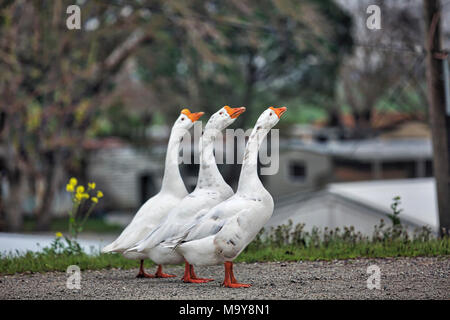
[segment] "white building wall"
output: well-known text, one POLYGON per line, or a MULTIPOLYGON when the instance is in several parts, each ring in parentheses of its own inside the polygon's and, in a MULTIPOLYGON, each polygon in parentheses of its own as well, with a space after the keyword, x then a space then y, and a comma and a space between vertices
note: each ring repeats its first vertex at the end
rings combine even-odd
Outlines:
POLYGON ((130 147, 119 148, 104 149, 93 152, 89 157, 88 172, 88 178, 97 183, 98 188, 104 191, 105 199, 110 202, 108 206, 121 209, 128 208, 137 208, 140 204, 139 178, 142 174, 149 173, 153 173, 158 190, 160 187, 163 169, 160 161, 156 161, 146 152, 141 152, 130 147))
MULTIPOLYGON (((375 225, 379 224, 381 219, 384 219, 385 223, 389 226, 391 222, 385 214, 373 209, 362 206, 340 198, 334 195, 326 193, 324 193, 306 200, 302 200, 291 204, 276 208, 272 217, 265 226, 266 231, 279 225, 288 224, 289 220, 292 220, 294 226, 301 223, 305 224, 304 231, 311 231, 313 227, 318 227, 321 231, 327 226, 329 230, 338 227, 343 231, 343 228, 352 226, 358 231, 367 236, 372 236, 375 225)), ((414 226, 406 222, 404 224, 410 231, 414 231, 414 226)))

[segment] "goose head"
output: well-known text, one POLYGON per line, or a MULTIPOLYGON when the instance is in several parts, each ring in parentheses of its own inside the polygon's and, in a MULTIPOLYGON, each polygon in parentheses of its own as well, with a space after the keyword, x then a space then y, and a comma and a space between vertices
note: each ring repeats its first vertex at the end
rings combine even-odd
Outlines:
POLYGON ((200 117, 205 113, 203 112, 199 112, 193 113, 188 109, 186 108, 181 111, 179 116, 175 122, 173 128, 173 129, 177 129, 188 130, 193 126, 194 122, 195 122, 200 119, 200 117))
POLYGON ((214 129, 220 131, 224 129, 233 123, 246 109, 245 107, 232 108, 228 106, 224 106, 211 116, 205 127, 205 130, 210 129, 214 129))
POLYGON ((285 107, 276 108, 271 106, 272 107, 267 108, 260 116, 257 121, 255 125, 256 129, 258 130, 262 129, 269 130, 277 124, 281 117, 284 112, 286 112, 287 108, 285 107))

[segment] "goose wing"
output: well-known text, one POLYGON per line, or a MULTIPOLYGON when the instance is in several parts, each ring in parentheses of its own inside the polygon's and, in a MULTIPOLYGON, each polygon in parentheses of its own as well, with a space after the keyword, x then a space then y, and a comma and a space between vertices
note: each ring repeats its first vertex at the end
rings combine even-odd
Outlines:
POLYGON ((232 217, 237 214, 240 214, 244 209, 247 204, 245 200, 235 196, 234 196, 210 209, 204 214, 198 214, 196 218, 184 234, 180 234, 179 236, 165 241, 165 246, 174 248, 183 243, 200 239, 217 234, 228 221, 232 217))

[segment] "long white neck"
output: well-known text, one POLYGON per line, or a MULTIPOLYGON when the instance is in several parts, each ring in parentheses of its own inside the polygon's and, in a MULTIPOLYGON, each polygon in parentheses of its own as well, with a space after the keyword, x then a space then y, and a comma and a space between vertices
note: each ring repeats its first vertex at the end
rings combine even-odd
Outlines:
POLYGON ((168 144, 166 155, 165 164, 164 176, 162 181, 161 192, 168 192, 183 197, 187 194, 187 191, 179 171, 179 161, 178 163, 180 144, 182 139, 185 132, 182 130, 172 129, 168 144))
POLYGON ((216 139, 219 135, 220 131, 213 129, 208 129, 207 125, 203 134, 200 140, 201 148, 200 162, 200 166, 197 185, 197 188, 211 188, 216 189, 224 185, 228 186, 224 180, 218 169, 215 158, 214 153, 214 143, 216 139))
POLYGON ((248 140, 245 152, 240 175, 237 192, 242 193, 252 193, 256 191, 261 189, 261 188, 265 190, 263 185, 258 176, 257 166, 258 160, 258 152, 261 145, 269 131, 268 129, 259 129, 255 126, 248 140))

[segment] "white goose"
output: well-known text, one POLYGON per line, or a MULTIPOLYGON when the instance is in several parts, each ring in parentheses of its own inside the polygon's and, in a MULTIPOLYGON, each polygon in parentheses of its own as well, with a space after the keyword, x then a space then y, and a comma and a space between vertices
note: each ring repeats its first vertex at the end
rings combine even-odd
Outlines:
POLYGON ((225 263, 225 278, 223 285, 227 287, 249 287, 250 285, 237 283, 233 273, 233 261, 254 238, 272 215, 274 206, 272 197, 264 187, 257 174, 257 158, 260 145, 271 128, 277 124, 282 114, 286 111, 286 107, 278 108, 270 107, 261 114, 249 138, 246 148, 237 191, 235 195, 214 207, 196 221, 182 239, 166 243, 167 248, 176 248, 175 251, 181 254, 189 264, 198 265, 213 265, 221 263, 225 263))
POLYGON ((176 206, 188 193, 180 174, 178 164, 178 159, 181 140, 185 134, 192 126, 204 113, 202 112, 192 113, 187 109, 183 109, 180 115, 173 125, 169 140, 166 154, 164 175, 160 192, 145 202, 135 215, 133 219, 116 240, 102 249, 103 253, 112 252, 122 253, 126 258, 140 260, 140 268, 137 277, 155 278, 156 277, 173 277, 173 275, 169 275, 162 272, 162 267, 160 264, 155 275, 148 274, 144 271, 143 262, 147 256, 139 253, 130 253, 124 252, 137 242, 142 239, 153 229, 160 224, 170 210, 176 206))
MULTIPOLYGON (((214 142, 223 130, 236 120, 237 117, 245 111, 245 107, 237 108, 232 108, 225 106, 211 116, 204 129, 204 132, 201 138, 201 144, 200 167, 197 185, 194 191, 185 197, 176 207, 171 210, 163 223, 149 234, 149 235, 126 252, 132 252, 145 253, 150 259, 159 264, 177 264, 183 262, 183 257, 173 250, 163 245, 164 242, 184 234, 195 219, 195 217, 201 215, 217 204, 225 200, 233 195, 233 190, 224 180, 217 167, 214 154, 214 142)), ((210 281, 213 279, 201 279, 196 276, 193 267, 186 262, 185 273, 182 279, 185 282, 199 283, 210 281)))

